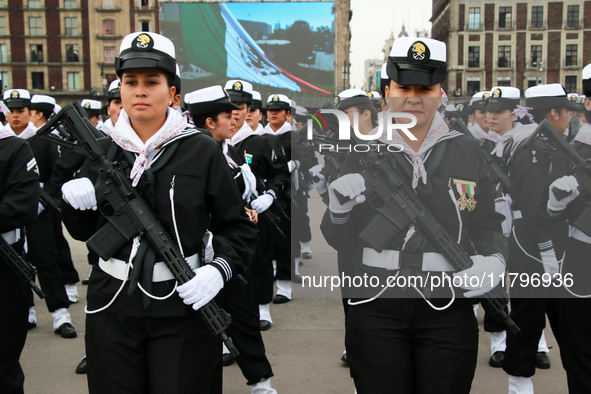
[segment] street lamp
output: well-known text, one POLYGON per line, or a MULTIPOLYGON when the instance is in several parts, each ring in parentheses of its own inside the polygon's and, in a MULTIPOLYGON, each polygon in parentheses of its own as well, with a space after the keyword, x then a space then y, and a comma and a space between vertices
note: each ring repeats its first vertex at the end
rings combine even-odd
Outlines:
POLYGON ((542 72, 543 70, 543 61, 538 61, 536 65, 536 87, 539 83, 539 72, 542 72))

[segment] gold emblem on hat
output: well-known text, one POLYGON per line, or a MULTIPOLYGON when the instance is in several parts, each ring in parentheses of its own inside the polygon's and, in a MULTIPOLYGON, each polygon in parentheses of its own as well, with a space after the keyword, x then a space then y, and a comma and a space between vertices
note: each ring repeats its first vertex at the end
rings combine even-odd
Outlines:
POLYGON ((367 92, 367 96, 370 98, 373 98, 374 97, 373 93, 369 92, 367 92))
POLYGON ((18 91, 14 90, 11 93, 11 98, 19 98, 20 96, 18 91))
POLYGON ((241 91, 242 89, 242 85, 239 81, 235 82, 233 86, 233 90, 241 91))
POLYGON ((491 96, 489 92, 487 92, 483 94, 483 98, 486 99, 490 97, 491 96))
POLYGON ((279 96, 275 95, 272 97, 272 101, 274 102, 278 102, 279 100, 279 96))
POLYGON ((87 102, 84 104, 84 108, 90 108, 90 104, 91 103, 87 102))
POLYGON ((426 49, 424 44, 420 42, 417 42, 412 45, 413 58, 416 60, 422 60, 426 57, 425 56, 426 49))
POLYGON ((151 40, 151 38, 149 35, 145 34, 140 34, 136 39, 136 45, 139 49, 140 48, 144 49, 148 47, 151 40))
POLYGON ((502 97, 502 92, 500 88, 498 88, 493 92, 492 97, 499 98, 497 97, 502 97))

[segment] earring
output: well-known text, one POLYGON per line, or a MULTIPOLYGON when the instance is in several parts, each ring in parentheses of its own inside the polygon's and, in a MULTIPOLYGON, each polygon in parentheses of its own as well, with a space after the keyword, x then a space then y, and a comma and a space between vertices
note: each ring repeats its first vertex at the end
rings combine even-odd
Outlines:
POLYGON ((172 105, 172 101, 169 101, 169 106, 172 105))
POLYGON ((212 129, 215 129, 215 127, 212 127, 212 129))

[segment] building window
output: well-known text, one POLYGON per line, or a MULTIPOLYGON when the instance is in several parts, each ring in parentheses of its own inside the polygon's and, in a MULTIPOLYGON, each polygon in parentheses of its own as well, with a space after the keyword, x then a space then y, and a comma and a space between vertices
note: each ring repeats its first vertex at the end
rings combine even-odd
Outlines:
POLYGON ((542 64, 538 64, 541 62, 542 58, 542 45, 532 45, 531 48, 531 67, 537 67, 542 64))
POLYGON ((79 54, 78 45, 76 44, 66 44, 66 62, 79 62, 79 54))
POLYGON ((29 35, 34 36, 41 35, 43 34, 42 25, 42 18, 40 17, 29 17, 29 35))
POLYGON ((78 72, 68 72, 67 75, 67 89, 70 90, 80 90, 80 73, 78 72))
POLYGON ((576 93, 577 89, 577 76, 566 76, 565 79, 565 90, 569 93, 576 93))
POLYGON ((149 0, 140 0, 140 4, 141 8, 145 9, 149 8, 149 0))
POLYGON ((536 86, 542 84, 542 80, 541 76, 538 76, 536 82, 536 77, 529 77, 528 82, 528 88, 536 86))
POLYGON ((511 83, 511 78, 509 77, 499 77, 497 80, 497 86, 512 86, 511 83))
POLYGON ((44 73, 42 72, 33 72, 31 73, 32 81, 32 89, 42 90, 46 89, 44 87, 44 73))
POLYGON ((543 27, 543 6, 532 6, 531 25, 531 27, 535 28, 539 28, 543 27))
POLYGON ((0 35, 6 35, 6 20, 4 16, 0 17, 0 35))
POLYGON ((8 62, 7 49, 7 45, 5 44, 0 44, 0 63, 4 63, 8 62))
POLYGON ((476 79, 474 80, 468 80, 467 83, 467 93, 468 97, 470 97, 481 90, 480 87, 480 79, 476 79))
POLYGON ((511 46, 504 46, 504 45, 498 47, 498 67, 501 68, 510 67, 511 65, 511 46))
POLYGON ((567 13, 566 26, 569 27, 579 27, 579 5, 568 5, 567 8, 567 13))
POLYGON ((28 0, 28 8, 41 8, 41 1, 39 0, 28 0))
POLYGON ((78 25, 77 18, 75 17, 65 17, 65 35, 70 36, 77 36, 78 34, 78 25))
POLYGON ((512 23, 512 8, 513 7, 510 6, 506 7, 499 7, 499 16, 498 27, 501 28, 510 28, 512 23))
POLYGON ((481 24, 481 11, 480 7, 471 7, 469 8, 468 29, 470 30, 479 29, 481 24))
POLYGON ((480 47, 476 46, 469 46, 468 51, 468 67, 475 68, 479 67, 480 65, 480 47))
POLYGON ((140 21, 140 27, 141 31, 148 32, 150 31, 150 21, 140 21))
POLYGON ((105 36, 114 36, 115 34, 115 21, 113 20, 104 20, 103 23, 103 32, 105 36))
POLYGON ((104 62, 107 63, 114 63, 115 61, 115 47, 105 47, 104 50, 104 62))
POLYGON ((577 64, 577 55, 578 45, 576 44, 568 44, 570 45, 566 45, 566 51, 565 66, 576 66, 577 64))
POLYGON ((107 81, 107 87, 109 87, 112 82, 118 79, 118 76, 115 74, 105 74, 104 77, 107 81))
POLYGON ((0 7, 4 7, 4 1, 2 0, 0 0, 0 7))
POLYGON ((64 0, 64 8, 68 9, 72 9, 77 8, 77 1, 75 0, 64 0))
POLYGON ((44 46, 35 44, 36 45, 30 45, 30 62, 43 62, 43 47, 44 46))
POLYGON ((114 1, 115 0, 102 0, 102 8, 105 9, 111 9, 115 8, 114 1))
POLYGON ((5 90, 9 88, 9 81, 8 72, 0 72, 0 79, 2 83, 2 89, 5 90))

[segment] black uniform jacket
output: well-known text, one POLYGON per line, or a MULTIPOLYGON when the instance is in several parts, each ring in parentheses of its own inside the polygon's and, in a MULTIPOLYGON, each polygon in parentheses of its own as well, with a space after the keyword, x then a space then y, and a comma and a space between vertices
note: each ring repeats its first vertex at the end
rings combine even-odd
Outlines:
MULTIPOLYGON (((220 270, 225 281, 231 278, 217 261, 224 260, 231 270, 232 276, 241 273, 252 257, 256 244, 257 228, 248 219, 227 163, 216 141, 202 133, 194 132, 181 134, 163 145, 161 151, 153 161, 150 168, 144 172, 136 188, 142 196, 173 240, 177 241, 171 206, 174 205, 176 224, 184 255, 189 256, 201 253, 203 236, 207 228, 213 233, 213 246, 215 253, 213 265, 220 270), (173 202, 170 196, 171 188, 174 192, 173 202)), ((147 306, 143 302, 141 292, 133 289, 133 296, 128 294, 128 282, 108 311, 112 313, 133 316, 173 316, 191 313, 193 309, 184 305, 176 293, 164 301, 152 300, 147 306)), ((69 207, 64 211, 64 222, 72 236, 80 240, 88 239, 107 220, 97 211, 77 211, 69 207)), ((93 270, 89 285, 88 306, 90 310, 102 307, 109 302, 122 282, 105 273, 98 267, 93 270)), ((162 297, 170 293, 174 286, 174 280, 152 283, 152 294, 162 297)), ((136 156, 116 146, 114 161, 128 162, 128 171, 132 166, 136 156)), ((113 256, 124 261, 128 261, 131 248, 131 240, 113 256)), ((96 179, 95 170, 91 167, 91 181, 96 179)), ((156 256, 156 261, 162 261, 156 256)))
POLYGON ((39 198, 39 177, 37 165, 31 149, 27 142, 17 137, 0 138, 0 233, 4 233, 21 227, 33 221, 37 214, 39 198))
MULTIPOLYGON (((454 239, 457 239, 460 224, 458 214, 450 195, 450 188, 457 201, 460 197, 453 180, 474 182, 476 206, 471 212, 467 209, 460 210, 463 231, 460 244, 471 256, 477 254, 487 256, 498 254, 505 258, 507 254, 507 242, 501 231, 502 216, 494 211, 493 193, 484 160, 476 139, 454 132, 455 137, 441 140, 431 149, 425 162, 425 167, 428 175, 426 186, 421 179, 415 191, 442 225, 448 230, 454 239)), ((333 215, 327 210, 321 226, 324 235, 330 245, 338 250, 347 250, 350 244, 357 244, 353 259, 354 263, 360 263, 364 247, 370 247, 358 235, 376 215, 376 211, 367 200, 362 204, 355 206, 351 212, 338 220, 333 220, 333 215)), ((404 251, 411 253, 439 252, 437 248, 429 242, 417 227, 417 232, 407 241, 404 251)), ((341 176, 351 173, 360 173, 363 169, 359 163, 361 153, 351 153, 347 157, 341 171, 341 176)), ((412 166, 403 153, 390 153, 395 158, 406 177, 407 184, 411 186, 412 166)), ((394 236, 385 249, 402 251, 408 229, 403 229, 394 236)), ((393 275, 393 271, 388 271, 359 264, 356 273, 382 276, 393 275)))

